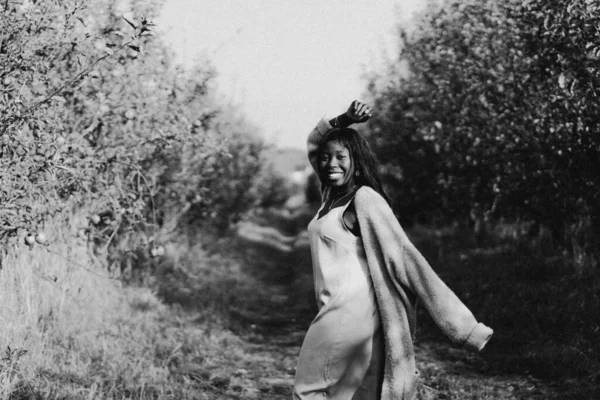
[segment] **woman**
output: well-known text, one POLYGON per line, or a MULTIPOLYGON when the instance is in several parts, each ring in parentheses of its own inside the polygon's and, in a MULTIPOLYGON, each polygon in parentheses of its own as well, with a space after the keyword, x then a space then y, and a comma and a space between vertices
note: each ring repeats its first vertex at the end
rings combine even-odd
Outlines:
POLYGON ((321 182, 323 204, 308 226, 315 283, 315 290, 319 311, 308 330, 299 356, 294 386, 294 399, 385 400, 411 399, 415 398, 418 372, 415 365, 413 342, 417 300, 421 301, 443 332, 454 341, 472 350, 481 350, 492 334, 491 329, 475 320, 474 316, 449 288, 444 284, 409 240, 392 212, 378 174, 376 161, 367 143, 349 124, 367 121, 371 115, 371 108, 355 100, 346 112, 331 120, 322 119, 308 137, 308 157, 321 182))

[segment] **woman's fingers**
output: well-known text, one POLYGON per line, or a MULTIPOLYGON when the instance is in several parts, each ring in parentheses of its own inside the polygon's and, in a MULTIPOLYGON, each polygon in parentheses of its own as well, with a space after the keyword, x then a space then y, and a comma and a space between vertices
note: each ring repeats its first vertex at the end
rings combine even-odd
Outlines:
POLYGON ((371 115, 372 109, 364 103, 358 102, 356 104, 355 110, 355 114, 356 116, 360 121, 368 119, 371 115))
POLYGON ((368 113, 368 111, 369 107, 366 104, 362 103, 358 103, 358 106, 356 112, 358 116, 362 116, 368 113))
POLYGON ((357 102, 355 108, 357 115, 363 114, 366 106, 366 104, 359 102, 357 102))
POLYGON ((367 120, 371 117, 372 113, 372 108, 365 104, 356 100, 352 102, 352 103, 349 109, 349 116, 353 121, 358 122, 363 122, 367 120))
POLYGON ((366 116, 370 116, 372 112, 372 109, 368 106, 365 105, 364 109, 362 110, 362 114, 366 116))

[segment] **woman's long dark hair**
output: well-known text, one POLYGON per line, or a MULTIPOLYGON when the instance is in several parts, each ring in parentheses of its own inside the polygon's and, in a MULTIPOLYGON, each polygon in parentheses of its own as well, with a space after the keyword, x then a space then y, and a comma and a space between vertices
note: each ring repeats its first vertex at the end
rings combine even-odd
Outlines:
MULTIPOLYGON (((354 176, 354 180, 358 186, 369 186, 381 195, 390 204, 389 198, 385 192, 383 187, 378 168, 378 163, 376 158, 367 141, 355 130, 351 128, 341 128, 330 130, 318 149, 320 153, 326 143, 334 141, 338 143, 349 151, 351 158, 353 162, 355 171, 359 173, 359 176, 354 176)), ((326 186, 322 182, 321 187, 321 192, 324 193, 326 186)))

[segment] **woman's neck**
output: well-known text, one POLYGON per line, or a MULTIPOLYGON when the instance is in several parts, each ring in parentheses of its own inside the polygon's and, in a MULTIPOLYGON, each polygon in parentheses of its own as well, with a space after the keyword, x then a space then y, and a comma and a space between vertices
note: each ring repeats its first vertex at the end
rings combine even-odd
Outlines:
POLYGON ((331 198, 340 198, 347 195, 352 192, 356 190, 358 186, 357 186, 355 182, 351 181, 352 182, 345 183, 344 185, 337 187, 331 187, 330 194, 331 198))
POLYGON ((359 186, 353 182, 352 183, 343 185, 338 187, 328 187, 325 193, 326 198, 323 207, 319 213, 318 218, 320 218, 334 208, 342 205, 346 203, 352 197, 354 192, 358 189, 359 186))

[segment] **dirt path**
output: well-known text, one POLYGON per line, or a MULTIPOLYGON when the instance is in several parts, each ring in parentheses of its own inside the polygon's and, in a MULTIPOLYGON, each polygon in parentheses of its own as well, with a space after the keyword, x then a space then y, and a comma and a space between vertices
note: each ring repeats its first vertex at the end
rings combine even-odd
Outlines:
MULTIPOLYGON (((181 363, 177 363, 171 371, 173 381, 179 384, 183 395, 179 398, 204 400, 221 399, 240 399, 290 400, 296 362, 304 336, 312 315, 308 309, 298 306, 302 301, 286 285, 273 285, 257 286, 253 282, 254 296, 247 293, 240 294, 248 301, 242 302, 237 300, 229 305, 225 311, 229 317, 206 323, 206 313, 178 308, 161 322, 164 332, 179 338, 186 338, 184 348, 180 350, 181 363)), ((548 385, 529 376, 504 374, 481 356, 454 347, 447 342, 426 331, 417 333, 416 352, 417 366, 422 374, 418 400, 457 400, 526 399, 539 400, 563 398, 556 395, 548 385)), ((201 288, 202 281, 192 279, 187 282, 192 287, 201 288)))
MULTIPOLYGON (((421 373, 419 400, 449 399, 471 399, 475 400, 492 399, 505 399, 509 400, 525 399, 540 400, 553 398, 552 391, 546 384, 528 376, 506 375, 496 370, 480 356, 454 347, 449 343, 432 338, 424 338, 416 343, 416 357, 418 367, 421 373)), ((295 365, 305 331, 300 321, 291 321, 287 312, 277 312, 275 308, 260 317, 252 313, 244 314, 240 310, 239 319, 247 321, 238 326, 237 332, 245 342, 244 351, 259 356, 260 362, 252 366, 253 387, 246 391, 245 398, 276 399, 290 399, 295 365)), ((284 300, 285 295, 277 294, 280 306, 290 305, 284 300)))
MULTIPOLYGON (((245 394, 245 398, 276 399, 290 399, 296 360, 306 330, 315 311, 306 305, 306 301, 311 301, 311 279, 306 279, 310 260, 306 241, 295 247, 292 239, 285 236, 285 246, 272 246, 273 238, 277 239, 269 227, 268 241, 260 241, 262 231, 251 232, 252 239, 245 242, 249 273, 262 276, 261 299, 234 307, 231 311, 236 322, 232 328, 245 342, 245 351, 259 356, 261 363, 251 367, 254 385, 245 394), (261 260, 255 266, 252 260, 261 260), (289 283, 281 284, 282 280, 289 283)), ((530 376, 504 374, 479 354, 473 354, 461 349, 454 348, 450 342, 441 338, 439 332, 417 332, 416 347, 417 365, 421 373, 419 400, 450 399, 528 399, 537 400, 558 398, 549 385, 530 376)), ((246 236, 252 228, 246 227, 246 236)))

